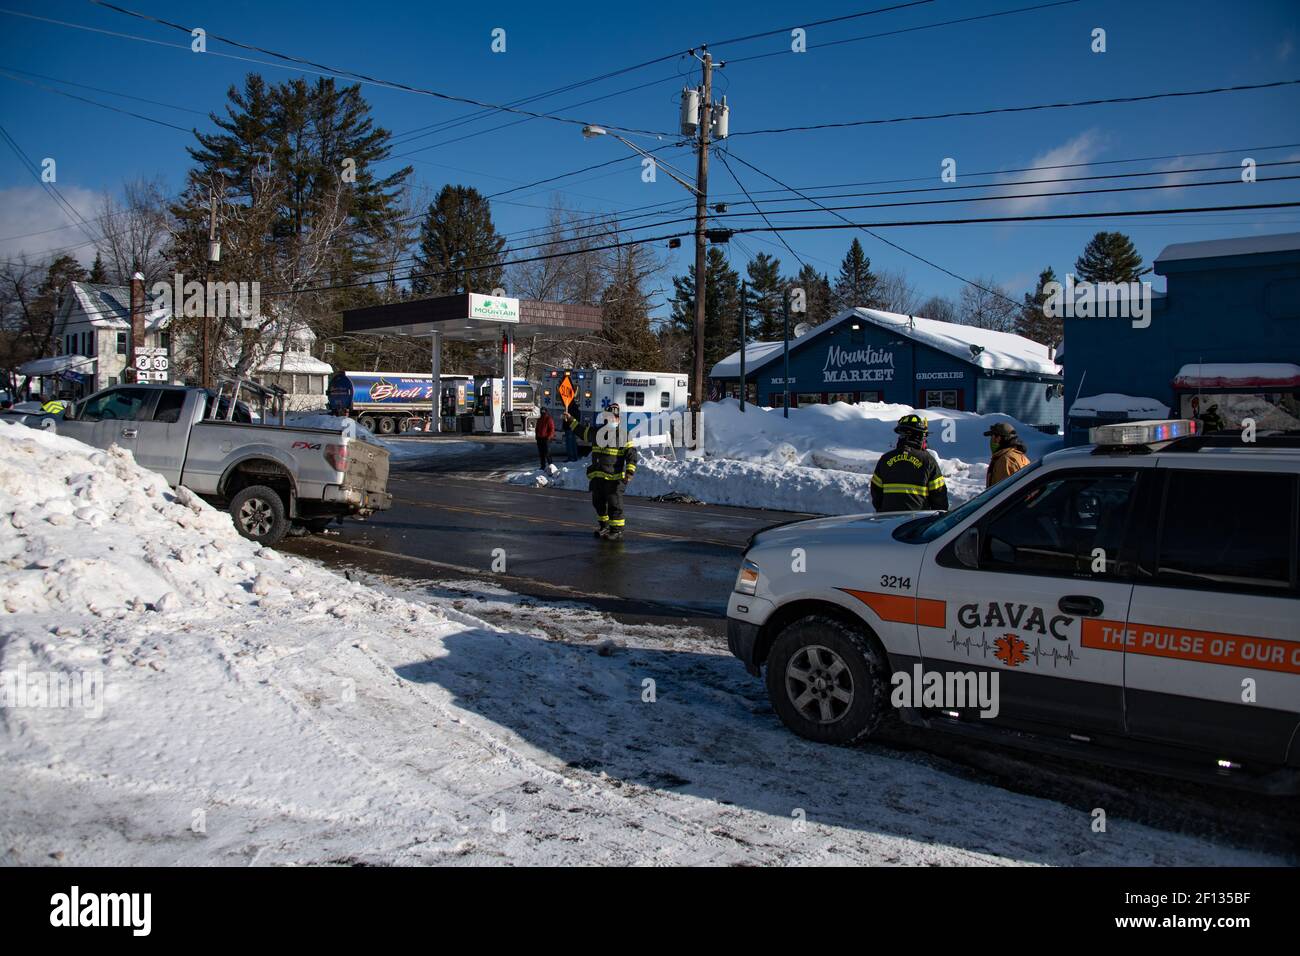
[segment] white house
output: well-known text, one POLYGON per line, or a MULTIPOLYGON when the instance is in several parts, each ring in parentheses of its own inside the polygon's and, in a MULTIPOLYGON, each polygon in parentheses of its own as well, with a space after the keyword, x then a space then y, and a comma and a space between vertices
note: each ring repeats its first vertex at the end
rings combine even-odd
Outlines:
MULTIPOLYGON (((65 292, 56 314, 55 333, 62 356, 82 355, 94 363, 77 369, 86 377, 86 394, 120 383, 123 379, 130 343, 131 296, 129 287, 85 282, 71 282, 65 292)), ((172 337, 169 328, 171 316, 166 310, 152 308, 146 299, 145 328, 145 347, 165 349, 172 356, 172 337)))
MULTIPOLYGON (((62 356, 84 356, 92 362, 75 369, 86 378, 82 395, 122 383, 130 345, 131 292, 130 287, 72 281, 65 291, 56 316, 56 336, 62 356)), ((278 322, 262 334, 268 344, 251 377, 261 383, 281 386, 290 394, 286 404, 292 410, 315 410, 323 407, 332 367, 310 354, 317 336, 306 324, 292 329, 287 350, 283 346, 285 335, 278 322)), ((171 333, 172 312, 145 297, 145 347, 165 349, 169 360, 169 373, 165 381, 178 382, 182 345, 171 333)))
POLYGON ((292 411, 313 411, 325 407, 328 382, 333 370, 331 365, 313 356, 311 352, 316 340, 316 334, 306 325, 294 327, 288 336, 276 325, 267 330, 272 346, 258 364, 252 378, 262 384, 282 386, 288 394, 285 406, 292 411), (287 351, 282 345, 287 337, 288 343, 287 351))

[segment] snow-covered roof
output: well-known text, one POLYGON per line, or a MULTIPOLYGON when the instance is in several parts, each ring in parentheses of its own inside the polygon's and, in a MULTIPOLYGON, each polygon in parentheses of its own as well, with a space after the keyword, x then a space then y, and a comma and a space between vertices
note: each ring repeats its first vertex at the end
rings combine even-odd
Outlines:
POLYGON ((1058 364, 1049 356, 1049 347, 1012 333, 989 330, 961 324, 858 307, 845 313, 825 325, 843 321, 856 314, 882 327, 889 329, 987 369, 1026 371, 1045 374, 1059 374, 1058 364), (980 350, 978 354, 973 353, 972 346, 980 350))
MULTIPOLYGON (((1059 363, 1049 356, 1049 348, 1017 334, 988 330, 961 324, 893 313, 870 308, 858 307, 846 310, 791 343, 791 349, 798 347, 842 323, 854 319, 865 320, 900 335, 910 338, 985 369, 1020 371, 1052 375, 1060 375, 1059 363)), ((781 342, 757 342, 746 348, 747 373, 781 354, 781 342)), ((739 350, 716 364, 711 374, 715 377, 739 376, 739 350)))
POLYGON ((1172 244, 1166 247, 1155 260, 1157 264, 1175 261, 1182 261, 1290 251, 1300 251, 1300 232, 1213 240, 1172 244))
MULTIPOLYGON (((747 379, 749 370, 776 354, 780 354, 784 341, 774 342, 755 342, 747 343, 745 350, 746 374, 747 379)), ((736 351, 716 363, 710 373, 710 377, 740 377, 740 349, 736 351)), ((791 339, 791 348, 795 347, 796 341, 791 339)))
POLYGON ((329 375, 333 373, 333 368, 330 364, 316 358, 305 352, 291 351, 283 355, 283 365, 281 361, 281 352, 276 352, 266 357, 258 366, 258 373, 277 373, 320 374, 329 375))
POLYGON ((18 369, 19 375, 34 377, 57 375, 62 372, 92 364, 97 360, 78 355, 64 355, 33 360, 22 365, 18 369))
POLYGON ((1289 363, 1195 363, 1182 366, 1173 381, 1174 388, 1214 388, 1243 387, 1254 388, 1270 386, 1278 386, 1290 388, 1300 387, 1300 365, 1289 363))
MULTIPOLYGON (((125 330, 130 329, 130 287, 73 281, 70 285, 75 304, 79 306, 87 321, 97 327, 125 330)), ((166 326, 172 316, 166 309, 150 310, 145 317, 146 329, 152 331, 166 326)), ((146 293, 146 309, 150 304, 150 299, 146 293)))
POLYGON ((1122 417, 1130 420, 1163 419, 1167 418, 1170 410, 1166 405, 1152 398, 1132 396, 1120 393, 1102 393, 1097 395, 1079 398, 1071 405, 1067 416, 1079 418, 1122 417))

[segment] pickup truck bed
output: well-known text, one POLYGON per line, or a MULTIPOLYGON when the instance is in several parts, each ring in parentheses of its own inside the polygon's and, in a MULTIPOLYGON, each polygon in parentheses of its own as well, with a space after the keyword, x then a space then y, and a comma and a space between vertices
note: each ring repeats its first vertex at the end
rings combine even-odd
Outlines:
POLYGON ((387 450, 358 438, 351 425, 334 429, 274 425, 232 420, 237 415, 213 393, 201 388, 144 384, 116 386, 93 395, 77 404, 55 427, 58 432, 99 447, 117 445, 133 452, 139 464, 161 473, 172 486, 184 486, 231 513, 240 534, 268 545, 280 541, 292 523, 315 531, 344 516, 364 516, 392 505, 387 489, 389 458, 387 450))

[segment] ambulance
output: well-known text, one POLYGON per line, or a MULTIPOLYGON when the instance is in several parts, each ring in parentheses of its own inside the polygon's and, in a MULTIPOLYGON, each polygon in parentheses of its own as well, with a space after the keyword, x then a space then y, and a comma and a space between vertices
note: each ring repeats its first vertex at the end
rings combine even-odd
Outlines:
POLYGON ((728 605, 728 646, 754 676, 765 675, 771 705, 790 731, 818 742, 845 744, 867 737, 888 720, 1153 772, 1278 793, 1300 793, 1300 434, 1199 435, 1192 420, 1112 424, 1090 430, 1091 445, 1053 452, 949 512, 864 514, 804 520, 759 531, 748 544, 728 605), (975 700, 975 688, 991 688, 996 700, 975 700))
POLYGON ((612 404, 620 406, 622 422, 633 442, 640 447, 681 444, 681 424, 685 418, 688 400, 688 377, 682 373, 581 368, 549 371, 541 383, 541 402, 559 424, 565 409, 576 402, 578 410, 577 418, 584 424, 599 424, 598 415, 612 404))

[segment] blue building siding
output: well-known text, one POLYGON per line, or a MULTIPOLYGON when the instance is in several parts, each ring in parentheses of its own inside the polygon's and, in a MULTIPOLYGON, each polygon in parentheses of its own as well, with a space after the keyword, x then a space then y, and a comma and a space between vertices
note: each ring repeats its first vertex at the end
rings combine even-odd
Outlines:
POLYGON ((1038 381, 1015 378, 986 376, 979 379, 977 400, 981 411, 998 411, 1028 424, 1041 425, 1062 425, 1064 413, 1064 402, 1060 388, 1038 381))
MULTIPOLYGON (((858 323, 846 321, 814 331, 790 344, 789 371, 792 405, 838 401, 878 401, 921 407, 928 405, 987 413, 1001 412, 1033 425, 1061 425, 1061 401, 1049 402, 1044 398, 1048 385, 1061 383, 1060 376, 1027 374, 1022 378, 998 377, 972 362, 864 320, 858 323)), ((778 407, 784 400, 785 381, 783 356, 779 350, 765 362, 746 370, 746 380, 756 388, 758 403, 778 407)), ((728 393, 735 394, 739 384, 738 376, 714 378, 728 393)))
MULTIPOLYGON (((1167 277, 1167 294, 1154 300, 1149 328, 1134 328, 1130 319, 1066 318, 1064 325, 1064 360, 1067 404, 1078 398, 1111 392, 1154 399, 1170 407, 1174 415, 1180 415, 1180 396, 1172 382, 1182 366, 1199 363, 1300 363, 1300 250, 1205 259, 1156 260, 1155 273, 1167 277)), ((1072 444, 1087 440, 1080 420, 1069 431, 1072 444)))

